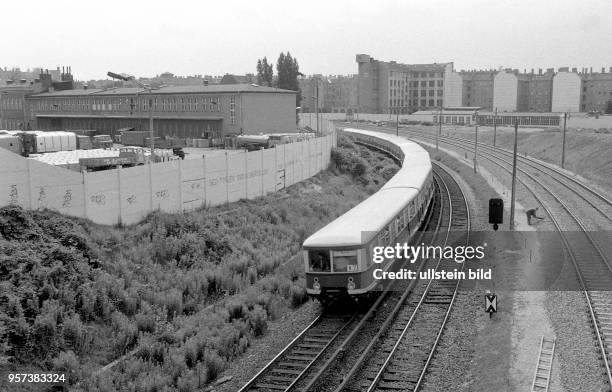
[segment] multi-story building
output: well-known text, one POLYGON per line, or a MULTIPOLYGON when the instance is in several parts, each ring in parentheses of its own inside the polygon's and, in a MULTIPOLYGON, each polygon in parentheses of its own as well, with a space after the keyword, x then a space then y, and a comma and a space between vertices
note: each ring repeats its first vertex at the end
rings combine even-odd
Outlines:
POLYGON ((299 79, 299 83, 301 92, 301 111, 304 113, 314 112, 317 105, 317 83, 318 85, 318 106, 319 112, 330 113, 353 113, 357 111, 357 75, 330 75, 326 76, 320 75, 313 75, 299 79))
POLYGON ((26 99, 32 111, 36 129, 47 130, 91 129, 100 130, 112 135, 122 128, 149 129, 149 104, 151 100, 156 135, 161 137, 168 135, 185 138, 216 138, 229 134, 272 132, 291 132, 296 130, 295 91, 285 90, 248 84, 177 86, 164 87, 150 91, 140 88, 79 89, 32 94, 26 99))
POLYGON ((458 73, 461 78, 461 104, 455 106, 480 107, 486 110, 493 110, 493 102, 494 80, 497 71, 489 70, 480 70, 476 71, 462 71, 458 73))
POLYGON ((585 72, 582 76, 581 107, 580 108, 582 112, 596 111, 608 114, 612 114, 612 68, 611 66, 608 73, 603 67, 601 73, 593 73, 592 70, 588 73, 585 72))
POLYGON ((355 59, 358 64, 358 75, 357 102, 360 112, 375 113, 410 113, 420 110, 438 108, 445 105, 445 92, 449 96, 452 91, 444 87, 453 69, 453 63, 413 64, 402 64, 394 61, 386 62, 377 60, 366 54, 358 54, 355 59))
POLYGON ((507 69, 497 73, 494 79, 493 98, 493 109, 504 112, 550 112, 552 105, 553 76, 554 74, 553 69, 548 69, 545 74, 540 73, 521 73, 517 70, 511 70, 507 69))
MULTIPOLYGON (((17 130, 27 130, 32 129, 34 117, 31 109, 26 100, 29 95, 52 90, 72 89, 73 85, 73 79, 70 71, 70 67, 65 68, 63 67, 58 79, 53 73, 48 71, 42 72, 35 78, 28 79, 20 78, 17 80, 9 79, 5 79, 0 87, 0 129, 17 130)), ((20 74, 20 76, 26 76, 30 74, 20 74)), ((11 77, 15 77, 14 73, 11 77)))

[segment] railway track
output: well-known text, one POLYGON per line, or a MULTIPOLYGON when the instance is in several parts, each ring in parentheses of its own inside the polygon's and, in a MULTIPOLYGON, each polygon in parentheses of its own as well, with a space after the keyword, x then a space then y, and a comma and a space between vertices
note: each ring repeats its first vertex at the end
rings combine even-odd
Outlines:
MULTIPOLYGON (((528 166, 537 172, 532 173, 517 164, 517 180, 536 200, 546 211, 561 238, 565 251, 574 267, 581 290, 584 296, 587 310, 593 329, 595 343, 600 353, 605 381, 608 387, 608 391, 612 391, 612 265, 608 257, 609 238, 596 238, 584 221, 592 218, 591 214, 599 213, 608 220, 612 220, 605 212, 612 207, 612 202, 605 196, 558 170, 548 171, 548 166, 540 172, 548 175, 543 177, 538 172, 538 166, 532 159, 528 166), (564 185, 593 208, 579 212, 562 197, 559 190, 543 180, 548 176, 559 184, 564 185), (598 204, 594 204, 594 199, 599 200, 598 204), (583 192, 576 190, 577 185, 583 192), (567 186, 568 181, 572 184, 567 186)), ((504 151, 499 149, 485 150, 479 145, 480 155, 509 174, 513 168, 511 162, 487 151, 504 151)), ((472 151, 465 143, 450 139, 449 144, 472 151)), ((507 151, 501 154, 507 157, 507 151)))
MULTIPOLYGON (((576 195, 589 206, 608 223, 612 222, 612 200, 604 194, 552 164, 530 157, 523 156, 519 154, 517 158, 519 165, 519 170, 526 173, 530 170, 532 175, 538 175, 543 174, 549 179, 553 180, 552 186, 560 186, 576 195)), ((479 155, 486 158, 501 159, 500 157, 505 157, 504 163, 510 164, 513 153, 507 150, 492 146, 479 142, 478 147, 479 155)), ((445 136, 441 136, 439 140, 444 143, 454 146, 472 153, 474 148, 474 141, 464 138, 445 136)), ((435 140, 435 135, 425 132, 409 130, 401 131, 406 134, 414 134, 429 140, 435 140)))
MULTIPOLYGON (((454 303, 459 287, 459 280, 430 280, 421 282, 409 300, 402 304, 392 316, 392 325, 387 329, 382 329, 380 334, 362 354, 335 391, 416 391, 423 383, 427 369, 432 359, 454 303)), ((450 233, 456 231, 465 231, 464 241, 468 242, 469 230, 469 209, 460 187, 448 172, 437 165, 434 174, 441 198, 441 228, 445 233, 443 246, 448 242, 450 233)), ((435 269, 452 271, 457 265, 453 262, 443 262, 438 259, 435 269)))
MULTIPOLYGON (((376 300, 365 313, 356 312, 350 316, 340 318, 336 315, 331 313, 322 313, 276 356, 242 387, 238 392, 259 391, 276 391, 309 390, 309 388, 298 388, 304 384, 310 385, 319 380, 323 373, 344 354, 346 348, 350 346, 364 329, 373 328, 385 314, 381 304, 403 300, 399 293, 400 287, 393 290, 389 287, 376 300)), ((434 217, 433 207, 429 209, 424 227, 434 226, 437 232, 440 220, 434 217)), ((418 242, 431 233, 423 232, 419 235, 418 242)), ((404 289, 409 291, 410 285, 404 289)))
POLYGON ((241 392, 252 391, 290 391, 294 386, 335 342, 350 328, 357 318, 357 312, 350 315, 335 315, 321 314, 308 326, 239 391, 241 392))
MULTIPOLYGON (((400 281, 393 289, 389 288, 382 293, 365 314, 357 313, 331 322, 326 315, 321 315, 299 335, 246 384, 238 392, 257 391, 286 391, 297 390, 308 391, 319 388, 327 389, 334 383, 329 380, 335 377, 338 382, 342 381, 342 374, 330 370, 342 362, 343 366, 355 359, 349 354, 369 343, 375 343, 377 339, 372 337, 374 332, 379 333, 390 326, 399 308, 406 302, 417 283, 416 281, 400 281), (331 327, 321 327, 331 323, 331 327)), ((430 230, 421 232, 417 242, 432 241, 434 236, 443 231, 445 233, 454 228, 449 219, 444 218, 441 206, 443 200, 438 187, 424 227, 430 230)), ((423 301, 427 306, 436 297, 438 301, 443 302, 445 286, 431 287, 428 301, 423 301)), ((458 219, 469 225, 469 217, 464 216, 458 219)), ((453 196, 444 195, 450 201, 453 196)), ((425 265, 423 260, 421 267, 425 265)))

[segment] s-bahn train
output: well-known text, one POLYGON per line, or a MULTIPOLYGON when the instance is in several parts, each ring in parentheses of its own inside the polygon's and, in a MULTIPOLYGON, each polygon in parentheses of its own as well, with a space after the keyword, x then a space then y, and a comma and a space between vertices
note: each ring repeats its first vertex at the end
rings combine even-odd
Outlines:
POLYGON ((377 132, 353 129, 342 130, 352 136, 357 142, 386 152, 402 162, 402 167, 380 190, 306 239, 303 244, 307 294, 325 303, 334 298, 346 295, 358 299, 380 290, 379 281, 374 279, 373 272, 374 268, 390 269, 391 263, 374 264, 372 256, 373 247, 393 245, 399 241, 399 235, 403 233, 412 238, 423 221, 434 194, 432 168, 429 155, 424 149, 415 143, 404 138, 377 132))

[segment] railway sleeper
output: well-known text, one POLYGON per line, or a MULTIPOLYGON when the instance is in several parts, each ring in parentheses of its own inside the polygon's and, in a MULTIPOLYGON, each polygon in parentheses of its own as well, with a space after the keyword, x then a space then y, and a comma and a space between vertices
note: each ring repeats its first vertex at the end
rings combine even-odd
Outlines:
POLYGON ((293 368, 305 368, 306 364, 302 363, 292 362, 281 362, 277 365, 284 367, 293 368))
POLYGON ((262 383, 257 383, 254 387, 255 389, 272 390, 277 390, 282 391, 286 390, 286 386, 274 384, 262 383))
POLYGON ((297 375, 301 374, 302 371, 298 370, 288 369, 284 369, 276 368, 272 370, 271 369, 271 373, 284 374, 288 374, 297 375))
POLYGON ((317 355, 313 353, 312 355, 288 355, 285 357, 287 360, 296 361, 311 362, 316 356, 317 355))

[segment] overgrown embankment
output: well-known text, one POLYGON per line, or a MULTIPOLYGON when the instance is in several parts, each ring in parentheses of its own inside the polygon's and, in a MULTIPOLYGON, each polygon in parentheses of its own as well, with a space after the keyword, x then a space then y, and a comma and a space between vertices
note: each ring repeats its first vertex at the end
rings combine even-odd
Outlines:
POLYGON ((301 262, 285 262, 298 255, 301 243, 306 237, 371 194, 395 173, 397 166, 390 158, 355 145, 349 139, 341 138, 340 147, 334 150, 331 167, 313 178, 263 198, 182 214, 154 213, 140 224, 123 228, 104 227, 47 211, 28 212, 16 207, 0 208, 0 370, 64 370, 70 375, 70 382, 91 390, 127 390, 131 384, 138 390, 173 390, 190 391, 215 379, 228 363, 245 351, 252 339, 266 332, 268 320, 275 319, 291 308, 300 306, 306 299, 301 262), (131 350, 136 353, 100 377, 91 377, 92 372, 131 350))

